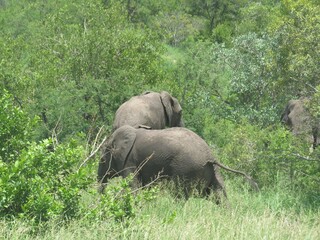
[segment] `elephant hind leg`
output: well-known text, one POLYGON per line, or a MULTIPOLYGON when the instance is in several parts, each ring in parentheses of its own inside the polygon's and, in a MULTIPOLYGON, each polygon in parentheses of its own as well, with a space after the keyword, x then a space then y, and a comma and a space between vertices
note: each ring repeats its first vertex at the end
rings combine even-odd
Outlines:
POLYGON ((228 199, 227 196, 223 179, 219 171, 218 166, 216 166, 213 162, 209 161, 205 164, 205 175, 208 180, 209 178, 209 183, 206 189, 205 190, 208 195, 212 192, 214 193, 214 198, 217 204, 218 204, 222 203, 222 199, 228 199))
POLYGON ((187 198, 191 196, 198 197, 208 198, 211 193, 212 190, 208 185, 207 181, 206 181, 202 179, 189 179, 185 181, 184 187, 186 198, 187 198))
POLYGON ((192 196, 197 196, 201 195, 202 197, 203 182, 197 181, 194 180, 196 179, 192 179, 184 177, 175 177, 174 179, 174 183, 177 195, 179 198, 183 198, 186 200, 187 200, 192 196))
POLYGON ((213 192, 211 187, 209 186, 204 186, 206 187, 201 186, 203 187, 201 193, 201 197, 205 198, 205 199, 209 200, 210 197, 212 193, 213 192))
POLYGON ((214 192, 214 196, 217 204, 220 204, 224 202, 225 199, 228 205, 228 199, 225 187, 223 183, 220 182, 222 181, 218 181, 212 185, 212 189, 214 192))
POLYGON ((224 203, 225 201, 228 205, 228 200, 225 189, 218 189, 214 191, 214 197, 216 204, 219 204, 217 205, 224 203))
POLYGON ((221 188, 217 188, 213 185, 210 185, 203 188, 201 196, 207 199, 213 199, 217 205, 221 204, 222 203, 224 198, 226 199, 226 193, 225 189, 221 188))

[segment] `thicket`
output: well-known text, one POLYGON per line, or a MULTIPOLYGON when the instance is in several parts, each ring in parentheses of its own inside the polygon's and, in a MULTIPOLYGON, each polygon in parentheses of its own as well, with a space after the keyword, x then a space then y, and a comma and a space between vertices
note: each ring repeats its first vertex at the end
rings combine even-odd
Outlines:
POLYGON ((272 186, 281 178, 285 189, 301 189, 311 205, 319 204, 320 148, 310 151, 308 144, 292 136, 288 130, 279 123, 281 112, 289 99, 301 96, 312 97, 312 114, 318 117, 320 113, 319 104, 319 58, 320 6, 318 2, 309 0, 253 1, 239 0, 233 1, 217 0, 211 1, 183 0, 161 1, 105 1, 99 0, 83 1, 1 0, 0 5, 0 131, 0 215, 9 218, 13 216, 43 221, 53 218, 69 219, 83 214, 86 208, 88 219, 97 219, 104 215, 118 219, 134 216, 135 207, 153 197, 152 189, 133 196, 126 179, 111 187, 101 199, 101 208, 80 205, 84 193, 95 194, 96 159, 82 163, 97 145, 97 134, 103 125, 105 136, 110 130, 115 110, 125 100, 146 90, 167 90, 177 97, 182 105, 186 126, 201 135, 212 147, 214 152, 223 163, 248 172, 257 180, 262 189, 272 186))

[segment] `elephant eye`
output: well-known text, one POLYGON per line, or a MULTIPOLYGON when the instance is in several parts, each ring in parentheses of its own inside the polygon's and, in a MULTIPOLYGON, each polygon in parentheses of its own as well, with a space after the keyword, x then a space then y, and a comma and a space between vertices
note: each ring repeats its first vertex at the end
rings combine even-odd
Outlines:
POLYGON ((108 147, 111 151, 113 149, 115 144, 114 144, 113 140, 111 143, 109 143, 108 147))

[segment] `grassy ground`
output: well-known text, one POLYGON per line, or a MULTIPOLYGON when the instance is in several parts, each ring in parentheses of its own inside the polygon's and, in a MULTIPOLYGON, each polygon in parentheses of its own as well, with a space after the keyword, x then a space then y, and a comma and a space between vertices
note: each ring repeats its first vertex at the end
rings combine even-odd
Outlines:
MULTIPOLYGON (((103 222, 80 219, 65 225, 54 223, 49 223, 45 230, 39 233, 32 234, 30 223, 19 220, 9 222, 4 220, 0 221, 0 239, 83 239, 204 239, 291 239, 320 239, 320 207, 303 205, 301 195, 278 188, 263 190, 259 193, 253 193, 245 189, 239 189, 239 186, 232 186, 227 182, 231 208, 218 206, 211 201, 199 198, 192 198, 187 201, 176 199, 165 190, 160 190, 154 200, 148 202, 138 209, 135 217, 122 222, 117 222, 111 219, 103 222)), ((96 201, 96 199, 89 199, 85 201, 96 201)))

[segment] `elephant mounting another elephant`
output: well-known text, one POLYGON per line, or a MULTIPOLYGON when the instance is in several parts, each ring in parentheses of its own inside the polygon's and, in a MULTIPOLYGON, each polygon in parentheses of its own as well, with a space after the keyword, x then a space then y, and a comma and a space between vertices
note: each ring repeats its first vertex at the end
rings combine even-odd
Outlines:
POLYGON ((184 125, 182 118, 182 109, 177 99, 173 97, 166 91, 159 92, 161 93, 153 92, 146 92, 140 95, 133 97, 121 105, 116 112, 114 121, 113 126, 113 131, 120 127, 125 125, 129 125, 138 128, 141 124, 149 127, 152 129, 163 129, 167 126, 168 127, 183 127, 184 125))
POLYGON ((319 145, 320 141, 319 132, 320 127, 320 123, 319 119, 314 119, 311 115, 306 106, 308 99, 306 98, 302 98, 295 100, 290 100, 287 104, 281 116, 281 122, 288 126, 289 128, 295 136, 300 137, 311 144, 314 148, 319 145))
POLYGON ((115 130, 110 138, 104 144, 102 148, 102 156, 99 163, 98 172, 98 180, 102 185, 102 189, 109 179, 115 176, 127 177, 129 174, 134 173, 133 188, 141 184, 144 186, 151 182, 158 176, 166 177, 174 180, 183 179, 185 196, 188 197, 191 186, 200 186, 198 190, 203 196, 207 196, 213 191, 216 197, 217 204, 221 202, 223 195, 226 200, 227 196, 222 176, 220 175, 219 168, 220 167, 233 172, 241 174, 247 178, 257 191, 258 189, 257 184, 248 176, 242 172, 233 170, 224 166, 216 161, 211 152, 210 148, 203 139, 193 132, 185 128, 179 127, 170 128, 159 130, 151 130, 143 128, 135 128, 128 125, 124 125, 115 130), (196 184, 201 182, 201 185, 196 184))

